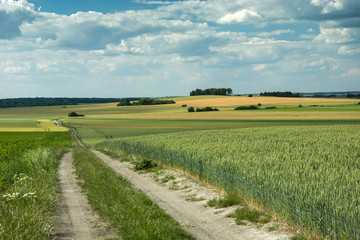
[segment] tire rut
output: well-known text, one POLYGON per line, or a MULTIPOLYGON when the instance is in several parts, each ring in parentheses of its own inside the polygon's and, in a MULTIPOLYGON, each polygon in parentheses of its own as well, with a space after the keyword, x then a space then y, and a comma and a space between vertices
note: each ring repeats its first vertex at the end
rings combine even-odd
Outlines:
POLYGON ((59 178, 60 190, 59 203, 55 220, 56 221, 53 233, 55 239, 66 240, 74 239, 81 240, 87 240, 91 239, 98 240, 111 237, 111 233, 105 229, 105 224, 99 221, 98 216, 91 210, 86 197, 82 194, 81 189, 77 184, 77 181, 74 172, 72 155, 71 151, 63 156, 59 169, 59 178))

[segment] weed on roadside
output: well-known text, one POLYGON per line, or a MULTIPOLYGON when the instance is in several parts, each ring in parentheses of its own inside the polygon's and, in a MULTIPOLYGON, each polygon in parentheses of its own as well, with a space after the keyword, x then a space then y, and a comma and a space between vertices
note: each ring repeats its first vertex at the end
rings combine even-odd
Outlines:
POLYGON ((272 218, 271 215, 269 215, 263 212, 257 210, 251 209, 247 206, 243 206, 245 207, 237 208, 234 213, 229 214, 228 217, 234 217, 237 224, 240 225, 244 225, 245 222, 242 220, 246 220, 253 223, 259 223, 264 224, 270 222, 271 218, 272 218))
POLYGON ((238 195, 234 193, 231 193, 222 198, 214 198, 208 201, 207 204, 208 206, 218 208, 222 208, 231 206, 243 203, 243 202, 242 198, 238 195))

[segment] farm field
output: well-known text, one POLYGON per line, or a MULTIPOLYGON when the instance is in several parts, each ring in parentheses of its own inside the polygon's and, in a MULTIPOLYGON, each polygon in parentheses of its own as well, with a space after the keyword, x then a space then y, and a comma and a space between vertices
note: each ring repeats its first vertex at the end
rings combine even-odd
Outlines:
MULTIPOLYGON (((358 223, 358 203, 353 198, 358 192, 353 176, 359 173, 347 166, 356 166, 358 156, 348 157, 358 151, 358 135, 360 123, 360 107, 359 100, 340 99, 306 99, 300 98, 198 96, 173 98, 178 103, 170 105, 117 107, 116 103, 83 105, 0 109, 0 137, 9 143, 20 141, 34 142, 33 135, 42 140, 41 134, 67 134, 65 127, 56 126, 52 120, 58 120, 65 126, 75 128, 82 142, 89 146, 111 151, 130 150, 136 153, 154 153, 156 160, 181 168, 206 181, 227 190, 238 191, 275 212, 284 219, 297 224, 304 230, 312 229, 323 234, 341 239, 345 236, 358 236, 358 231, 353 226, 358 223), (198 107, 209 106, 219 108, 220 112, 199 112, 189 113, 186 108, 190 106, 198 107), (233 111, 235 106, 261 103, 260 110, 233 111), (69 118, 68 113, 73 111, 86 117, 69 118), (173 159, 169 162, 164 162, 162 154, 170 154, 173 159), (349 191, 355 192, 348 202, 339 196, 349 196, 349 191), (347 203, 351 208, 351 214, 344 208, 347 203), (332 200, 324 205, 323 198, 332 200), (325 181, 332 183, 328 189, 325 181), (264 109, 275 105, 276 109, 264 109), (320 200, 311 196, 323 196, 320 200), (344 175, 352 177, 343 179, 344 175), (340 171, 342 176, 336 176, 340 171), (308 184, 314 181, 318 184, 308 184), (334 213, 328 213, 335 208, 334 213), (114 141, 121 140, 121 144, 114 141)), ((8 154, 12 151, 2 151, 8 154)))
POLYGON ((68 130, 64 127, 59 126, 55 125, 53 121, 44 119, 39 120, 35 119, 26 119, 18 118, 10 119, 5 118, 1 119, 0 120, 0 132, 42 132, 46 131, 50 132, 67 132, 68 130))
POLYGON ((360 157, 360 150, 359 125, 344 125, 342 126, 289 126, 228 130, 197 131, 158 135, 125 138, 117 140, 109 140, 96 145, 97 148, 107 152, 120 152, 124 150, 145 156, 173 167, 182 169, 203 180, 230 192, 237 192, 244 195, 278 214, 281 218, 297 224, 304 230, 309 229, 331 239, 359 239, 360 211, 360 173, 359 169, 360 157))

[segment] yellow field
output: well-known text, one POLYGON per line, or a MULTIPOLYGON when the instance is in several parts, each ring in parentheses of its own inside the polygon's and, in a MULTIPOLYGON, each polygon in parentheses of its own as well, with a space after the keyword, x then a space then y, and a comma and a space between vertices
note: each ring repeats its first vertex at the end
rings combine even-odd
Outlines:
POLYGON ((250 97, 228 96, 210 96, 212 97, 204 96, 198 97, 189 97, 174 99, 176 101, 176 105, 180 106, 184 104, 195 107, 202 107, 211 106, 215 107, 228 106, 253 105, 262 104, 310 104, 318 105, 339 104, 353 104, 359 101, 358 100, 340 99, 335 99, 313 98, 293 98, 271 97, 250 97))
POLYGON ((22 119, 0 119, 0 132, 45 132, 43 131, 52 132, 65 132, 69 130, 67 128, 55 125, 53 121, 47 120, 22 119))

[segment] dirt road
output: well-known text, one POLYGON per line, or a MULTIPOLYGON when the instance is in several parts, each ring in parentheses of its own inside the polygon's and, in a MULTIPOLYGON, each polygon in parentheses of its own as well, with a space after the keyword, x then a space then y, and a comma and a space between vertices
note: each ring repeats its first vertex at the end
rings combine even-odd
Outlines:
POLYGON ((74 169, 72 165, 73 161, 71 153, 68 153, 63 156, 59 169, 60 195, 59 204, 57 211, 56 222, 54 232, 54 236, 56 239, 63 240, 78 239, 76 240, 104 239, 109 237, 111 233, 106 230, 103 223, 100 222, 97 215, 92 212, 85 196, 81 193, 81 189, 78 185, 74 173, 74 169))
MULTIPOLYGON (((117 173, 126 178, 132 183, 134 187, 140 189, 152 199, 164 210, 182 225, 183 228, 192 234, 198 239, 225 239, 229 240, 233 239, 250 240, 266 240, 289 239, 289 234, 278 232, 270 232, 262 229, 258 229, 254 226, 240 226, 236 225, 234 219, 226 217, 226 212, 220 213, 220 210, 204 206, 204 202, 196 201, 187 201, 185 191, 174 191, 155 183, 153 178, 145 174, 139 174, 129 169, 127 163, 112 160, 111 158, 97 151, 93 151, 96 155, 117 172, 117 173)), ((203 187, 204 189, 197 188, 195 192, 209 192, 209 189, 203 187)))

